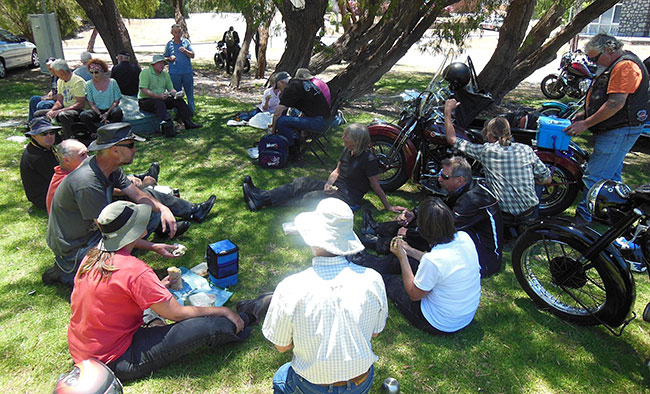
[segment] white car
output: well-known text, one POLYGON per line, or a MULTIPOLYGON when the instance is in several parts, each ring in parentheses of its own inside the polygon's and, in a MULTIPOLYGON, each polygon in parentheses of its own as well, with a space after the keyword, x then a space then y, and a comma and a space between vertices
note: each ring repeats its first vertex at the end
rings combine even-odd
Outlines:
POLYGON ((503 18, 499 17, 495 18, 489 19, 482 21, 479 25, 479 27, 484 30, 490 30, 499 31, 503 24, 503 18))
POLYGON ((24 66, 37 67, 40 65, 37 50, 35 45, 23 38, 18 37, 11 33, 3 29, 0 29, 0 78, 4 78, 6 74, 7 69, 15 68, 24 66))

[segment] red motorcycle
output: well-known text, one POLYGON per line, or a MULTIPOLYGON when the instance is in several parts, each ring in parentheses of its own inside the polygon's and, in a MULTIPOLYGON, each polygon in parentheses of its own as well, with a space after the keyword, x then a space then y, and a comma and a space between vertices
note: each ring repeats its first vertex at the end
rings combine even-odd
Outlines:
MULTIPOLYGON (((395 191, 410 179, 424 189, 439 196, 447 193, 438 185, 438 176, 442 168, 441 161, 453 155, 453 151, 446 141, 444 126, 444 103, 448 97, 455 97, 461 104, 456 110, 456 125, 457 136, 475 143, 483 143, 482 131, 484 121, 473 119, 493 101, 489 94, 476 93, 476 74, 472 71, 463 72, 458 75, 445 74, 445 80, 434 76, 426 91, 410 102, 404 109, 397 124, 376 121, 368 125, 374 152, 380 163, 381 168, 380 183, 385 191, 395 191), (467 86, 471 78, 472 84, 467 86)), ((512 133, 515 141, 533 146, 537 155, 551 169, 553 182, 545 187, 540 204, 540 214, 550 216, 560 214, 573 203, 582 187, 583 168, 589 157, 577 144, 571 142, 566 152, 535 147, 536 130, 516 127, 512 127, 512 133)), ((469 160, 476 176, 482 176, 482 167, 477 161, 469 160)), ((472 62, 468 58, 469 68, 462 63, 452 63, 452 65, 463 65, 469 70, 472 62)))
POLYGON ((596 66, 590 63, 585 55, 582 51, 578 50, 574 52, 567 52, 562 56, 559 70, 561 74, 549 74, 541 81, 541 89, 543 94, 550 99, 561 99, 565 94, 570 97, 578 99, 585 95, 595 75, 596 70, 596 66))

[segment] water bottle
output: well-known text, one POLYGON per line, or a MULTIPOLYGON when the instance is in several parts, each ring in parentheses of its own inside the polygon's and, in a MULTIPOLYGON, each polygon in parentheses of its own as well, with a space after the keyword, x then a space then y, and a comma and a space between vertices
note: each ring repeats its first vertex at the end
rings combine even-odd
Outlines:
POLYGON ((383 381, 383 382, 381 386, 381 391, 382 393, 391 394, 398 394, 400 391, 400 387, 399 383, 395 378, 389 377, 383 381))

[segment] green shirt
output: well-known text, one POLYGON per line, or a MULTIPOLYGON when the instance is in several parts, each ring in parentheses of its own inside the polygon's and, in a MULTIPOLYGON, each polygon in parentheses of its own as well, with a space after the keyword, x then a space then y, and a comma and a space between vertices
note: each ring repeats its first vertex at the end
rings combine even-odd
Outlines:
POLYGON ((85 97, 85 87, 86 83, 84 79, 76 74, 72 74, 71 79, 67 82, 60 78, 58 79, 57 84, 58 93, 63 96, 63 106, 68 107, 76 103, 76 97, 85 97))
MULTIPOLYGON (((159 74, 154 71, 152 65, 140 72, 139 81, 139 88, 146 88, 156 94, 161 94, 164 92, 173 90, 173 85, 168 72, 164 70, 159 74)), ((138 99, 148 98, 150 97, 144 94, 139 89, 138 94, 138 99)))

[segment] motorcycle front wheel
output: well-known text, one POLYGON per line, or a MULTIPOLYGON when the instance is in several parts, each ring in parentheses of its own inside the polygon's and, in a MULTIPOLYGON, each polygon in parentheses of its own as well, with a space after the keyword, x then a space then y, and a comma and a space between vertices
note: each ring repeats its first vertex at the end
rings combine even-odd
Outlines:
POLYGON ((541 90, 544 95, 548 98, 553 99, 558 99, 563 98, 565 94, 563 90, 561 85, 562 83, 557 75, 551 74, 545 77, 541 82, 541 90))
POLYGON ((215 53, 214 57, 214 61, 215 65, 218 69, 222 69, 225 67, 225 63, 224 59, 219 53, 215 53))
POLYGON ((580 180, 576 180, 572 173, 562 166, 556 166, 552 163, 543 161, 546 166, 552 170, 552 179, 551 184, 544 186, 539 206, 539 213, 543 216, 554 216, 560 214, 573 204, 580 190, 580 180))
POLYGON ((379 162, 381 173, 379 176, 379 183, 383 190, 387 192, 396 190, 407 182, 409 175, 406 170, 406 157, 404 151, 400 150, 391 161, 388 156, 395 141, 391 138, 381 135, 371 135, 372 149, 379 162))
POLYGON ((250 71, 251 65, 249 60, 247 59, 246 58, 244 65, 243 71, 244 73, 248 73, 250 71))
POLYGON ((560 231, 541 231, 527 231, 517 240, 512 253, 512 262, 515 275, 522 288, 540 309, 549 311, 564 320, 582 325, 595 325, 613 320, 612 313, 628 313, 620 308, 617 301, 625 299, 615 285, 616 280, 607 269, 605 261, 598 255, 593 262, 579 262, 589 247, 568 233, 564 234, 560 231))

